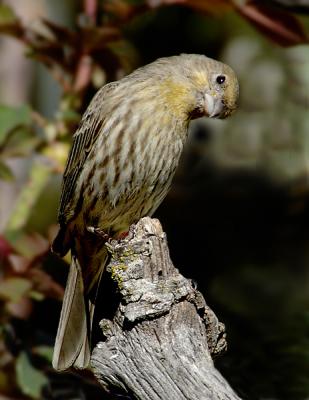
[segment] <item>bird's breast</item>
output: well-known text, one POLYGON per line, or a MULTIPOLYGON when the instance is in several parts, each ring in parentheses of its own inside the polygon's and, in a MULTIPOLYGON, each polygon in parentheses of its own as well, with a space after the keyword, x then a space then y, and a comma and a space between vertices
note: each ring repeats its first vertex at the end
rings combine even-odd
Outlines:
POLYGON ((122 230, 124 226, 128 226, 142 217, 153 213, 165 197, 177 167, 187 133, 187 126, 170 120, 165 115, 154 121, 148 117, 141 120, 135 117, 126 116, 126 125, 123 120, 106 135, 102 134, 90 154, 79 179, 79 191, 83 193, 86 204, 83 208, 83 221, 94 220, 101 227, 111 227, 115 231, 122 230))

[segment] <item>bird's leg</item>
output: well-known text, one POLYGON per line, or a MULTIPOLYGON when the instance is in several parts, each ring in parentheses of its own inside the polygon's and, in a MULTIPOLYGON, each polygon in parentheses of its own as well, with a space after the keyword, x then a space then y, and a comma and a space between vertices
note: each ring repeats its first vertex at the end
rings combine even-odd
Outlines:
POLYGON ((102 238, 105 241, 109 241, 113 238, 111 236, 102 229, 98 227, 88 226, 86 227, 87 231, 102 238))

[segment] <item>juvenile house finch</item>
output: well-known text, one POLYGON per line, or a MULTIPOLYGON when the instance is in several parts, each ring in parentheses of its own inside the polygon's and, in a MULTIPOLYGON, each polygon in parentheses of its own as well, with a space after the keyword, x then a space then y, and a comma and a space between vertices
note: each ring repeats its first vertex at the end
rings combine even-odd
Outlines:
POLYGON ((111 237, 117 237, 142 217, 152 215, 168 192, 188 133, 188 126, 191 119, 207 116, 213 118, 227 118, 235 109, 238 96, 238 83, 234 72, 229 66, 201 55, 184 54, 160 59, 135 71, 117 82, 110 83, 101 88, 94 97, 82 118, 80 125, 74 136, 73 143, 64 174, 59 214, 60 230, 53 244, 53 251, 63 256, 71 249, 72 259, 64 297, 53 357, 54 369, 62 370, 71 367, 84 368, 88 366, 90 357, 89 343, 96 291, 107 255, 104 240, 94 233, 99 229, 111 237))

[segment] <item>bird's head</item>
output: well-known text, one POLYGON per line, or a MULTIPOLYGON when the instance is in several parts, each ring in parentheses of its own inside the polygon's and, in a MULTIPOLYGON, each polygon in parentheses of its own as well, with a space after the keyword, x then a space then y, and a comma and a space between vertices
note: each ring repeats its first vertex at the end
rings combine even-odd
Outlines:
POLYGON ((193 70, 190 79, 192 83, 192 88, 194 95, 194 104, 193 108, 190 112, 191 119, 207 116, 206 117, 223 119, 231 115, 236 110, 239 92, 239 87, 237 78, 233 70, 228 66, 223 63, 208 59, 206 59, 206 69, 193 70))
POLYGON ((212 118, 225 118, 232 114, 237 107, 237 103, 239 92, 238 80, 235 73, 229 66, 225 64, 202 55, 186 54, 178 56, 160 59, 156 62, 161 64, 161 74, 165 67, 168 72, 161 81, 163 94, 167 100, 167 104, 171 105, 176 113, 187 115, 187 119, 193 119, 205 116, 212 118))

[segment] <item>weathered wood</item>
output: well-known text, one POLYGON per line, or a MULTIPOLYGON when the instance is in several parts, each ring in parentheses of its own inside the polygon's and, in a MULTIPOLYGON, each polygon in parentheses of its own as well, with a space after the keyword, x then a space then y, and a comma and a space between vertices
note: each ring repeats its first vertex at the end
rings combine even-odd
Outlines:
POLYGON ((104 318, 100 323, 104 339, 97 344, 92 354, 91 364, 94 373, 102 386, 114 394, 120 393, 127 398, 144 400, 223 399, 235 400, 239 398, 213 364, 212 357, 223 351, 226 346, 224 327, 206 304, 202 295, 195 288, 191 280, 184 278, 173 265, 170 259, 166 238, 158 219, 143 218, 137 225, 132 226, 128 237, 120 242, 112 242, 109 246, 112 257, 107 269, 113 279, 117 284, 121 297, 121 301, 112 321, 104 318))

